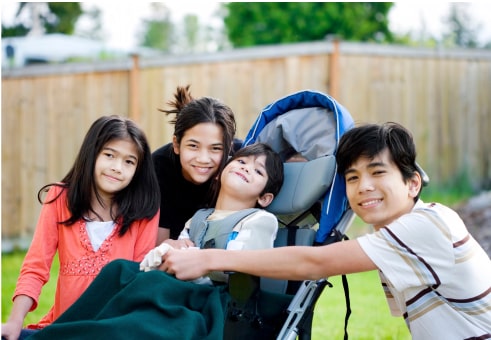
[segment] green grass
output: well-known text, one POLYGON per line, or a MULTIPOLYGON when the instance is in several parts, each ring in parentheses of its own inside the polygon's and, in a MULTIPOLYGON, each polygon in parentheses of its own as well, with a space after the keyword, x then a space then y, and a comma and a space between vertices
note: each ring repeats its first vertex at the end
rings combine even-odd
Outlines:
MULTIPOLYGON (((19 251, 8 254, 2 254, 1 263, 1 267, 2 275, 1 279, 2 287, 2 304, 1 315, 2 323, 6 321, 10 313, 12 305, 12 298, 19 273, 25 254, 25 252, 19 251)), ((25 321, 25 324, 36 323, 45 315, 54 303, 54 296, 59 267, 57 256, 56 255, 51 270, 50 279, 46 285, 44 286, 39 299, 39 304, 36 310, 27 314, 25 321)))

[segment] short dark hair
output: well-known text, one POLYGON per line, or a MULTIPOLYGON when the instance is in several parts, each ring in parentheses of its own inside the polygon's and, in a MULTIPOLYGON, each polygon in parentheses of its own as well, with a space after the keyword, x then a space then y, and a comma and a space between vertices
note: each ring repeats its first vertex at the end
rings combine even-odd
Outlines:
POLYGON ((276 196, 279 192, 283 183, 284 175, 283 163, 279 154, 272 149, 268 144, 262 143, 255 143, 239 149, 229 161, 232 161, 240 157, 257 156, 265 155, 266 159, 265 166, 268 177, 267 183, 261 194, 271 193, 276 196))
MULTIPOLYGON (((361 157, 366 157, 371 160, 384 150, 388 149, 391 159, 396 165, 400 171, 404 182, 407 182, 419 169, 416 163, 416 149, 411 132, 400 124, 393 122, 387 122, 382 124, 366 124, 349 130, 341 136, 336 153, 336 157, 338 169, 338 173, 343 176, 348 168, 357 160, 361 157)), ((416 196, 415 200, 419 199, 416 196)))

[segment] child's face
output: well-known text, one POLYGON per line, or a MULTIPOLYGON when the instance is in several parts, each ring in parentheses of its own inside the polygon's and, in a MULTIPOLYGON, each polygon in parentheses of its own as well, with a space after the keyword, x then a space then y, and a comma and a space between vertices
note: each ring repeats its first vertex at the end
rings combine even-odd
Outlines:
POLYGON ((98 192, 103 196, 112 197, 115 193, 120 191, 129 185, 136 171, 138 163, 138 151, 134 142, 130 140, 114 140, 106 143, 97 157, 94 172, 95 181, 98 192))
POLYGON ((365 222, 373 225, 376 230, 389 224, 402 215, 411 211, 414 205, 413 198, 417 195, 421 183, 416 176, 404 183, 400 170, 391 160, 389 156, 389 151, 386 149, 373 159, 369 159, 365 157, 361 157, 347 169, 345 176, 347 196, 351 207, 356 214, 365 222))
POLYGON ((179 145, 175 137, 173 142, 174 148, 174 152, 180 156, 180 160, 183 176, 186 180, 195 184, 200 184, 204 183, 217 173, 223 156, 224 145, 223 144, 223 133, 222 129, 219 125, 212 123, 200 123, 185 132, 179 145))
POLYGON ((266 159, 266 155, 252 156, 240 157, 230 161, 224 169, 221 176, 221 190, 225 190, 232 194, 235 193, 234 196, 240 195, 242 200, 245 202, 253 202, 252 207, 254 206, 259 199, 261 194, 266 186, 268 180, 268 176, 265 165, 266 159))

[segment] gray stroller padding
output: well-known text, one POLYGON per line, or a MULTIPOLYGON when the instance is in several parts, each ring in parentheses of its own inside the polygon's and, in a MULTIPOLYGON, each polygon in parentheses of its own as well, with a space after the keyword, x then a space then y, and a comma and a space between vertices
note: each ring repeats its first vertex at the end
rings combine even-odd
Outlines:
POLYGON ((336 167, 335 155, 321 157, 307 162, 300 162, 284 163, 284 182, 280 191, 273 201, 266 209, 272 213, 277 215, 288 214, 296 214, 307 210, 327 191, 331 184, 336 167))

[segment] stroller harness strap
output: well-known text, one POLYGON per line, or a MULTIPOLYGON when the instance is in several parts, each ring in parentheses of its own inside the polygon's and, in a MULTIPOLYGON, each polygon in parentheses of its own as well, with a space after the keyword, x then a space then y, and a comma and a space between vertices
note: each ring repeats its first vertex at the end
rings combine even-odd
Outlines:
POLYGON ((198 248, 213 248, 226 249, 228 242, 237 235, 233 235, 233 229, 241 220, 259 210, 258 208, 253 208, 237 211, 228 216, 223 219, 209 221, 208 218, 215 210, 215 208, 201 209, 197 211, 191 220, 189 232, 190 238, 198 248))

